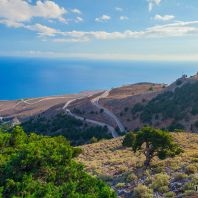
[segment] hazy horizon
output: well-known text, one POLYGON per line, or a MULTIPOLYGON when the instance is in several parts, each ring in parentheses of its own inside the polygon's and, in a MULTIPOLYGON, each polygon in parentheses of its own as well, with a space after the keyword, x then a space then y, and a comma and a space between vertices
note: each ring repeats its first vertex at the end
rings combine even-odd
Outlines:
POLYGON ((182 62, 132 61, 106 61, 84 60, 54 59, 32 58, 5 58, 0 58, 1 71, 0 74, 0 84, 2 85, 0 89, 1 93, 0 100, 5 99, 14 99, 34 97, 40 97, 65 94, 78 93, 82 91, 110 89, 114 87, 118 87, 123 85, 143 82, 162 83, 169 84, 184 74, 193 75, 198 71, 198 62, 182 62))

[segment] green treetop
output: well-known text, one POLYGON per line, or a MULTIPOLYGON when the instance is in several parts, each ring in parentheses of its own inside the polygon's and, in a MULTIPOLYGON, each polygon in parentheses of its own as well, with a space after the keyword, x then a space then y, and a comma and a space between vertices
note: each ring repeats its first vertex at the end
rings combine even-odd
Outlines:
POLYGON ((156 129, 149 127, 143 127, 139 132, 128 135, 126 135, 123 142, 123 146, 132 147, 132 148, 134 152, 141 151, 142 151, 146 158, 145 162, 144 163, 145 168, 148 168, 152 159, 156 156, 160 159, 162 160, 167 158, 168 157, 173 157, 181 153, 182 149, 174 142, 173 138, 169 132, 158 129, 156 129))

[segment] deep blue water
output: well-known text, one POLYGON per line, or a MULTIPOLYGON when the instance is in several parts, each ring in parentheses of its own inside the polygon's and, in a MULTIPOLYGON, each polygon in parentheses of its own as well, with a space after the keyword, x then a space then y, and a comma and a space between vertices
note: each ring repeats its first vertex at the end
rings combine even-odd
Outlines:
POLYGON ((198 71, 198 63, 194 62, 148 62, 134 61, 130 62, 124 61, 119 61, 115 62, 111 61, 70 60, 56 59, 20 58, 0 58, 0 99, 13 99, 35 97, 72 93, 76 93, 82 91, 90 90, 107 89, 127 84, 141 82, 170 83, 183 74, 192 75, 198 71))

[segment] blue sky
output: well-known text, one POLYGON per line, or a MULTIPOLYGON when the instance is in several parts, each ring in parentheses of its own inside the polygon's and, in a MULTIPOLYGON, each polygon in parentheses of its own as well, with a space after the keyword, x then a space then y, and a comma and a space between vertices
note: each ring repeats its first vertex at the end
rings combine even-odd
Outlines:
POLYGON ((131 60, 187 60, 198 61, 198 0, 56 0, 52 1, 32 0, 0 0, 0 56, 48 57, 79 58, 131 60))

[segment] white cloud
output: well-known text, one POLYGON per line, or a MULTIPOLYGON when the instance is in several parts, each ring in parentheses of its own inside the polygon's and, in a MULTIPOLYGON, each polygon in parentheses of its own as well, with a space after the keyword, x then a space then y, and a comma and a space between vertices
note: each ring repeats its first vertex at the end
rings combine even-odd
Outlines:
POLYGON ((176 17, 173 15, 164 15, 162 16, 158 14, 156 15, 155 15, 154 19, 156 20, 163 21, 167 21, 172 20, 176 17))
POLYGON ((107 15, 103 15, 95 19, 96 22, 106 22, 110 20, 111 18, 111 17, 107 15))
POLYGON ((126 16, 120 16, 120 20, 127 20, 130 19, 126 16))
POLYGON ((71 9, 71 12, 75 14, 79 14, 79 15, 83 13, 78 9, 74 8, 76 9, 71 9))
POLYGON ((148 7, 149 11, 153 11, 152 10, 155 5, 159 5, 161 2, 161 0, 147 0, 148 2, 148 7))
POLYGON ((59 31, 53 28, 39 24, 35 24, 35 25, 24 26, 24 28, 37 32, 40 36, 54 36, 60 33, 59 31))
MULTIPOLYGON (((127 30, 120 32, 93 31, 74 31, 66 32, 62 30, 58 30, 38 23, 33 25, 31 24, 26 24, 25 22, 32 19, 34 17, 39 16, 45 18, 53 18, 60 20, 66 11, 62 8, 60 8, 51 1, 43 1, 45 2, 37 1, 35 6, 29 5, 26 1, 14 0, 16 1, 10 0, 9 2, 16 2, 12 4, 9 4, 10 8, 7 13, 3 11, 8 6, 8 0, 0 0, 0 23, 6 24, 8 26, 17 28, 21 27, 29 30, 34 31, 40 36, 55 36, 55 42, 83 42, 95 39, 100 40, 125 39, 143 38, 147 38, 152 37, 152 38, 163 37, 172 37, 187 36, 192 35, 197 36, 198 32, 198 21, 191 21, 187 22, 179 21, 159 26, 154 26, 141 31, 127 30), (37 10, 38 12, 33 14, 31 10, 37 10), (53 11, 50 14, 49 9, 53 11), (16 10, 17 7, 20 11, 16 10), (50 9, 51 6, 54 9, 50 9), (52 13, 57 13, 53 15, 52 13)), ((161 15, 156 15, 155 19, 160 20, 170 20, 175 17, 171 15, 159 16, 161 15)), ((104 22, 108 21, 112 18, 107 15, 103 15, 95 20, 98 22, 104 22)), ((82 22, 84 18, 77 16, 73 21, 77 23, 82 22)), ((125 20, 128 18, 125 16, 121 16, 119 20, 125 20)))
POLYGON ((39 0, 33 5, 30 3, 26 1, 22 0, 0 0, 0 21, 8 26, 17 27, 21 26, 23 24, 21 23, 29 22, 32 18, 36 17, 40 17, 48 19, 55 19, 60 21, 65 22, 64 15, 67 11, 62 7, 61 7, 54 2, 49 0, 43 1, 39 0))
POLYGON ((128 30, 121 32, 116 32, 96 31, 88 31, 90 32, 80 31, 60 32, 57 31, 57 36, 60 36, 62 40, 60 41, 64 42, 64 40, 68 42, 71 41, 71 42, 76 41, 74 42, 81 41, 89 41, 95 39, 99 40, 128 39, 149 38, 155 38, 172 37, 176 37, 193 35, 197 35, 198 33, 198 21, 183 22, 182 21, 159 26, 154 26, 146 29, 142 31, 136 31, 128 30))
POLYGON ((83 22, 85 20, 81 17, 76 17, 75 22, 78 23, 83 22))
POLYGON ((123 8, 119 7, 115 7, 115 10, 119 12, 122 12, 123 10, 123 8))
POLYGON ((67 12, 66 11, 65 9, 60 7, 55 3, 52 1, 47 1, 41 2, 43 1, 37 1, 36 6, 33 7, 33 12, 35 13, 31 16, 34 17, 40 17, 53 19, 57 19, 61 21, 64 21, 63 15, 67 12))
POLYGON ((22 27, 25 25, 23 23, 10 20, 6 19, 0 19, 0 24, 3 24, 7 26, 8 27, 12 27, 17 28, 22 27))

